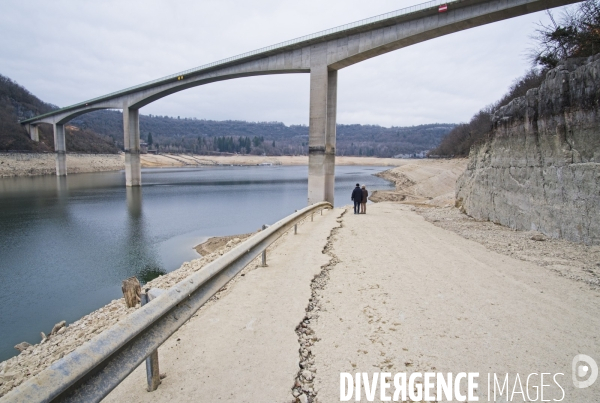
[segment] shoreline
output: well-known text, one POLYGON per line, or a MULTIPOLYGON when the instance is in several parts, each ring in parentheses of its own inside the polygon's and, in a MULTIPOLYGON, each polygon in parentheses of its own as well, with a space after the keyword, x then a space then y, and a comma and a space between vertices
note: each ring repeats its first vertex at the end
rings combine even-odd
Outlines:
MULTIPOLYGON (((274 166, 308 166, 308 156, 261 156, 247 155, 213 156, 182 154, 141 154, 141 168, 197 167, 210 166, 255 166, 259 165, 274 166)), ((55 175, 55 153, 5 153, 0 152, 0 178, 13 177, 27 177, 32 176, 55 175)), ((68 153, 67 158, 67 168, 68 174, 116 171, 125 170, 125 160, 124 153, 116 154, 94 154, 68 153)), ((345 156, 336 156, 336 166, 373 166, 396 167, 404 165, 418 160, 387 158, 345 156)))

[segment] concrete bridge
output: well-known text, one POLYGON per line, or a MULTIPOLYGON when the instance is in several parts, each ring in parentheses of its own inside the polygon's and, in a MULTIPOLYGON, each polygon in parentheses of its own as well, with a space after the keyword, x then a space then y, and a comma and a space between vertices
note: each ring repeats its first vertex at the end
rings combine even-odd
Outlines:
POLYGON ((580 0, 465 0, 447 1, 435 0, 295 39, 222 60, 96 98, 22 121, 27 127, 32 139, 38 141, 38 124, 53 124, 57 175, 66 175, 66 153, 64 124, 77 116, 100 109, 123 109, 126 186, 141 186, 139 109, 156 100, 185 89, 218 81, 258 75, 296 73, 310 73, 309 152, 308 204, 326 200, 333 203, 336 132, 337 70, 376 56, 434 38, 494 22, 551 8, 578 2, 580 0))

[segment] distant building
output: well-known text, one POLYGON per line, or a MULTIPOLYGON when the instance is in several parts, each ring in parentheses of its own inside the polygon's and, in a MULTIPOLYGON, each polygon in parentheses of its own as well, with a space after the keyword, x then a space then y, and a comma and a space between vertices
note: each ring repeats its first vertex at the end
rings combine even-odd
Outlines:
POLYGON ((140 153, 143 154, 147 154, 148 152, 148 144, 145 142, 140 142, 140 153))
POLYGON ((406 159, 417 159, 426 158, 429 151, 430 150, 425 150, 418 153, 406 154, 399 154, 394 156, 393 158, 406 159))

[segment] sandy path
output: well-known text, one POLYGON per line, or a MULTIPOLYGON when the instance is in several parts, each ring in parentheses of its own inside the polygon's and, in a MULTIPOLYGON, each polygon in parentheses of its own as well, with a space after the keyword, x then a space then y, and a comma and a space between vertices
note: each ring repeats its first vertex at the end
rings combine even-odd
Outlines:
MULTIPOLYGON (((332 250, 340 261, 331 271, 326 287, 319 293, 320 317, 311 326, 320 340, 313 348, 317 371, 315 384, 320 402, 340 401, 340 372, 408 372, 426 371, 439 372, 480 372, 480 401, 487 401, 487 373, 511 373, 511 388, 516 373, 526 376, 535 372, 565 373, 559 380, 569 402, 600 402, 600 388, 597 384, 587 389, 574 389, 571 379, 571 360, 579 352, 600 359, 598 332, 600 325, 600 294, 586 285, 549 273, 544 268, 489 251, 479 244, 426 222, 406 205, 382 203, 369 206, 368 215, 346 215, 332 250)), ((545 399, 561 398, 560 390, 556 387, 546 390, 545 399)), ((522 401, 518 394, 513 401, 522 401)))
POLYGON ((268 268, 260 267, 246 273, 219 301, 200 310, 196 316, 169 339, 159 351, 160 371, 167 374, 158 390, 150 394, 145 391, 145 366, 141 366, 104 400, 110 402, 288 402, 293 400, 291 389, 298 371, 299 345, 295 329, 304 317, 310 294, 310 281, 330 259, 322 251, 341 211, 323 211, 323 216, 315 215, 314 222, 307 221, 299 227, 298 235, 289 234, 268 257, 268 268))

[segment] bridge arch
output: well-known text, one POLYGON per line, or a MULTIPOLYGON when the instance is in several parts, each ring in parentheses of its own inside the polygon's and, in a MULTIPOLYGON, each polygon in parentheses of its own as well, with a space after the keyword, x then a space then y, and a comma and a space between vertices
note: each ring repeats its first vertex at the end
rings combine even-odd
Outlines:
POLYGON ((267 75, 284 74, 307 73, 311 72, 308 70, 303 70, 299 69, 295 70, 288 70, 258 71, 253 71, 245 73, 222 75, 214 77, 195 80, 191 80, 180 85, 154 91, 149 94, 145 94, 137 99, 133 99, 128 107, 135 109, 139 109, 147 105, 160 99, 178 92, 192 88, 216 82, 230 80, 239 78, 260 76, 267 75))

